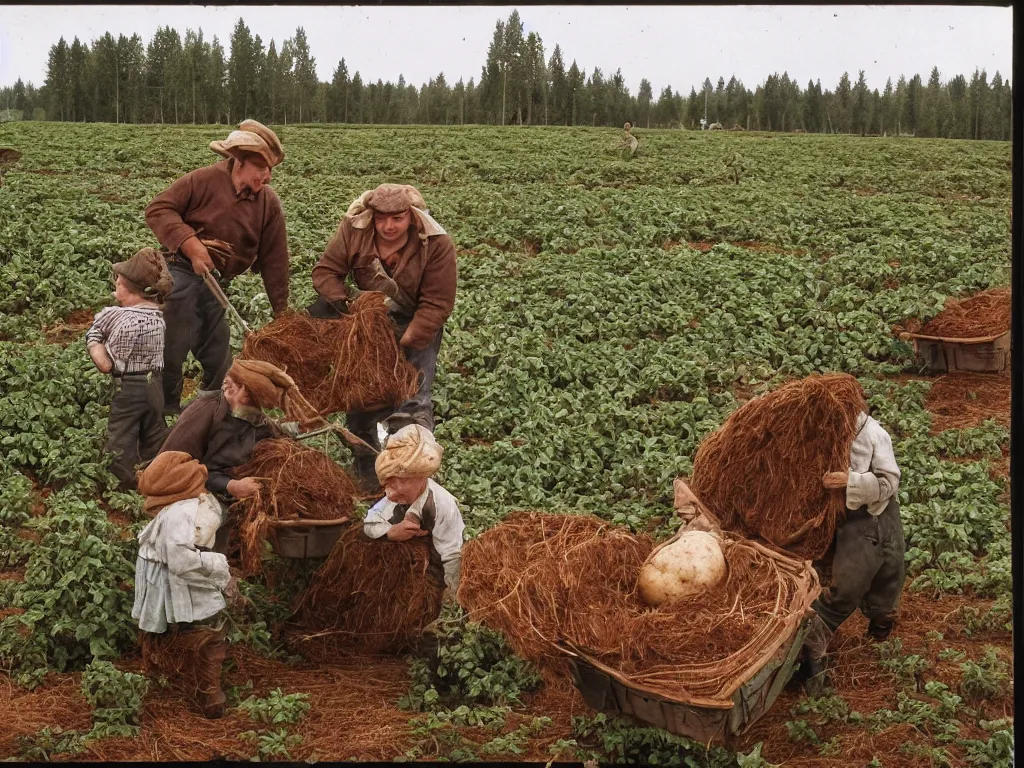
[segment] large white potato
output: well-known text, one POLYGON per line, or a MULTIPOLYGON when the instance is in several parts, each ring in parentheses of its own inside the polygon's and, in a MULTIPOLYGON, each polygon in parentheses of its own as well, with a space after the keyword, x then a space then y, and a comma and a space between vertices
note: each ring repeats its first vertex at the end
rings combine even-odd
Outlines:
POLYGON ((644 564, 641 570, 638 585, 642 599, 650 605, 663 605, 713 587, 724 579, 727 571, 725 559, 718 541, 714 535, 704 531, 687 531, 671 544, 662 548, 644 564))

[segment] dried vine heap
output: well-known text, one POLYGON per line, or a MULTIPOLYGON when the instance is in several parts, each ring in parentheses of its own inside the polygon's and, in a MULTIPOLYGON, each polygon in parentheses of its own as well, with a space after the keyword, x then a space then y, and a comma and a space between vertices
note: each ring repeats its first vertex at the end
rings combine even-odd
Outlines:
POLYGON ((288 372, 321 415, 340 412, 367 411, 389 406, 396 407, 414 394, 419 385, 418 370, 405 359, 395 337, 395 328, 384 302, 384 294, 377 292, 363 292, 351 303, 349 312, 338 319, 313 318, 304 313, 288 312, 247 337, 244 343, 242 357, 273 363, 288 372))

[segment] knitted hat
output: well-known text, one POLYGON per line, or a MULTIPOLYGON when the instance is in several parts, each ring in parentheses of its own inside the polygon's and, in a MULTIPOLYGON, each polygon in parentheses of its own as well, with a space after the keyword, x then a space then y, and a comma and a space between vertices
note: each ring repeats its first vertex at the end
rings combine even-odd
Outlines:
POLYGON ((120 262, 113 264, 113 271, 131 283, 140 293, 148 298, 161 298, 167 295, 171 289, 173 280, 167 268, 165 260, 157 250, 148 247, 140 250, 127 261, 120 262))

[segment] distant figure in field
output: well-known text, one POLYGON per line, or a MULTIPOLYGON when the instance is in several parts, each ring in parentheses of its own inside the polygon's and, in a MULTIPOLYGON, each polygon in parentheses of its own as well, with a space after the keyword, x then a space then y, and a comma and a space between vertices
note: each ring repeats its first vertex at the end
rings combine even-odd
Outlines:
POLYGON ((624 133, 621 138, 619 148, 628 149, 631 157, 634 156, 638 147, 638 141, 632 133, 632 124, 630 121, 626 121, 624 125, 624 133))

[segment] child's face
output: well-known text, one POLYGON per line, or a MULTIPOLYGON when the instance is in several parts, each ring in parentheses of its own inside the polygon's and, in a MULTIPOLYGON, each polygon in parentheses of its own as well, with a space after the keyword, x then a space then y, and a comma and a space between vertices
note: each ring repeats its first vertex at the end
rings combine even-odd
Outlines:
POLYGON ((115 277, 115 286, 113 296, 117 303, 123 305, 132 299, 135 295, 122 276, 118 274, 115 277))
POLYGON ((387 498, 397 504, 412 504, 423 492, 428 484, 426 478, 402 478, 394 477, 388 479, 384 488, 387 498))
POLYGON ((252 401, 247 390, 230 376, 226 376, 222 384, 222 391, 225 399, 232 410, 242 406, 253 405, 252 401))

